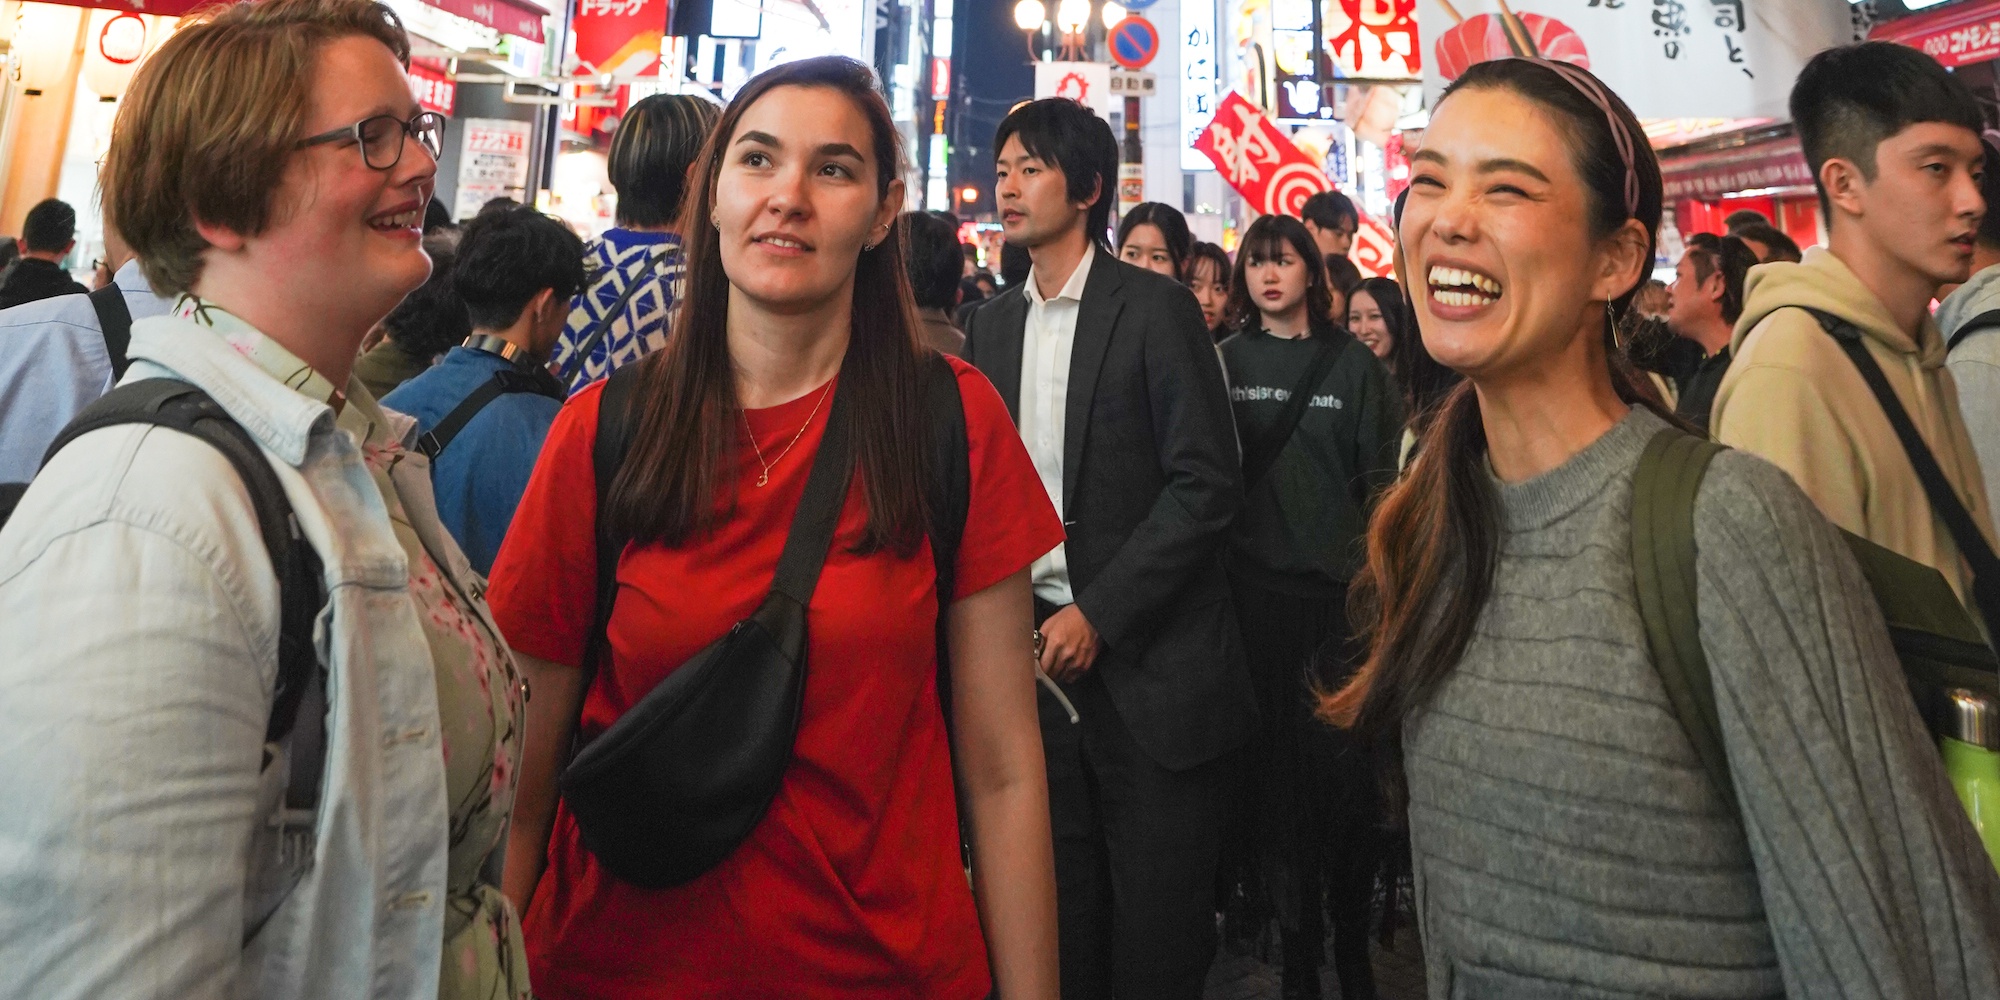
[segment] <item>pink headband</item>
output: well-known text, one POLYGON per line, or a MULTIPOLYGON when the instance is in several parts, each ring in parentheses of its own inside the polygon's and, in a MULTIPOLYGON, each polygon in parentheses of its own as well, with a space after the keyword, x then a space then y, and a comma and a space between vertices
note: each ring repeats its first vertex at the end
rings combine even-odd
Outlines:
POLYGON ((1573 64, 1537 57, 1507 57, 1521 59, 1550 69, 1598 107, 1604 114, 1625 168, 1625 207, 1630 218, 1637 218, 1639 213, 1640 185, 1636 169, 1636 141, 1622 117, 1616 112, 1612 96, 1595 76, 1573 64))

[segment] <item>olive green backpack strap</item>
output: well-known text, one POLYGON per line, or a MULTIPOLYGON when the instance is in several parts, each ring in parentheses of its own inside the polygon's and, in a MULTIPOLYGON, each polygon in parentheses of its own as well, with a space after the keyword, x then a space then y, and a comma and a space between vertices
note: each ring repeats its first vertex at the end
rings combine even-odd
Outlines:
POLYGON ((1644 449, 1634 478, 1631 545, 1636 594, 1652 657, 1672 706, 1718 790, 1733 808, 1737 801, 1722 737, 1713 682, 1700 641, 1694 524, 1695 499, 1710 462, 1724 447, 1669 427, 1658 432, 1644 449))

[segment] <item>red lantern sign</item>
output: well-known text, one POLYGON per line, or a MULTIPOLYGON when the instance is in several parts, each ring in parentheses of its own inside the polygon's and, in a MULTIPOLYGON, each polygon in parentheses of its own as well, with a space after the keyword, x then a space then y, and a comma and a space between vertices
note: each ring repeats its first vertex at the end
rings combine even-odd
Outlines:
POLYGON ((1295 145, 1263 112, 1234 91, 1225 96, 1216 114, 1193 145, 1209 157, 1225 180, 1260 213, 1298 215, 1307 197, 1332 188, 1320 165, 1295 145))

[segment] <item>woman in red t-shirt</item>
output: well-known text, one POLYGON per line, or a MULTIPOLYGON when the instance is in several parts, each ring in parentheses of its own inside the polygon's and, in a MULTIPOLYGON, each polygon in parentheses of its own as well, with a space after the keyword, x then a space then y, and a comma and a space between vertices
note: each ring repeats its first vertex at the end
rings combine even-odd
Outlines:
POLYGON ((504 886, 524 915, 530 973, 539 996, 850 998, 1052 998, 1057 996, 1053 860, 1035 696, 1028 565, 1063 539, 1060 525, 997 392, 973 369, 954 360, 967 428, 971 493, 947 618, 956 740, 948 740, 936 689, 936 577, 923 526, 929 430, 915 391, 929 358, 891 225, 904 200, 895 129, 865 65, 833 56, 785 64, 750 81, 725 113, 690 180, 685 303, 667 348, 643 361, 634 395, 637 432, 603 512, 624 538, 605 661, 586 693, 578 667, 593 636, 597 516, 592 460, 602 384, 583 389, 558 416, 495 566, 489 602, 532 683, 526 744, 504 886), (574 730, 599 734, 678 666, 754 611, 767 592, 826 425, 836 381, 848 415, 856 472, 809 611, 809 671, 792 763, 765 817, 725 861, 682 887, 648 891, 616 880, 585 847, 555 788, 574 730), (971 887, 960 864, 952 744, 974 853, 971 887))

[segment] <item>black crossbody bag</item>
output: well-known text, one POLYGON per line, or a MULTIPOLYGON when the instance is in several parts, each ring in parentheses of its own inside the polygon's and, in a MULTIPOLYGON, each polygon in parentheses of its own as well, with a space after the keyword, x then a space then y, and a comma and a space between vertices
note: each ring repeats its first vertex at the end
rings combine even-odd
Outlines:
POLYGON ((1338 347, 1315 333, 1310 339, 1319 348, 1287 398, 1285 406, 1265 435, 1245 446, 1242 461, 1245 493, 1255 487, 1271 469, 1296 430, 1309 405, 1311 394, 1332 366, 1339 352, 1338 347))
POLYGON ((837 384, 824 433, 767 597, 753 614, 677 668, 601 734, 583 745, 558 780, 561 793, 578 825, 584 844, 616 878, 644 889, 682 885, 719 864, 750 834, 774 800, 793 755, 805 687, 809 605, 839 520, 853 470, 846 391, 837 384))

